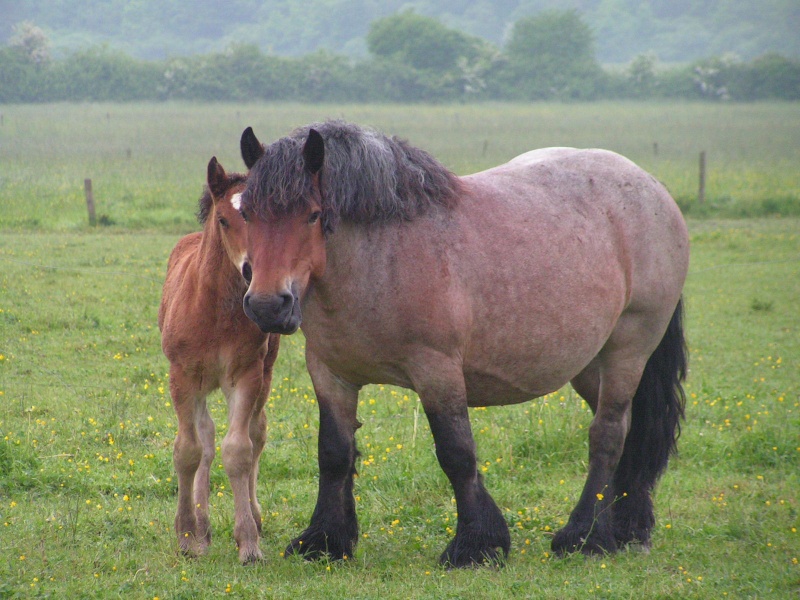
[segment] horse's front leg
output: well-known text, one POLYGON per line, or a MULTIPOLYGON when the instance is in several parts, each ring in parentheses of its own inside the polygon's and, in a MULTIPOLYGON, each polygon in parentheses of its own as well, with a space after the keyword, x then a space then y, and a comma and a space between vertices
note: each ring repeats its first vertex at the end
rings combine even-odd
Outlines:
POLYGON ((307 352, 307 363, 316 392, 320 415, 318 449, 318 459, 320 472, 318 498, 309 526, 287 546, 286 555, 301 554, 307 559, 315 559, 326 555, 333 559, 345 559, 352 556, 358 537, 358 528, 353 491, 353 480, 355 473, 355 461, 358 455, 355 444, 354 433, 360 425, 356 418, 356 411, 359 387, 348 383, 333 375, 311 352, 307 352))
POLYGON ((456 534, 440 558, 440 563, 449 567, 463 567, 485 563, 502 563, 508 555, 510 548, 510 536, 507 524, 501 512, 483 485, 482 477, 477 470, 476 448, 469 420, 463 377, 458 370, 458 382, 449 381, 437 386, 425 386, 419 390, 434 439, 438 461, 451 482, 456 500, 458 516, 456 534))

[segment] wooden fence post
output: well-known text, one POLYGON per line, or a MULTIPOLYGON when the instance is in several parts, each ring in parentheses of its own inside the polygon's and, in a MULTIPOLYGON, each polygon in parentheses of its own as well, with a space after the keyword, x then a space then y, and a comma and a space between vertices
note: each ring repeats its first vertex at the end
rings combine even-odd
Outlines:
POLYGON ((706 167, 706 152, 701 150, 699 157, 699 177, 698 200, 698 204, 703 204, 705 199, 706 167))
POLYGON ((89 221, 90 226, 96 226, 96 218, 94 201, 92 189, 92 180, 88 178, 84 180, 85 195, 88 213, 89 221))

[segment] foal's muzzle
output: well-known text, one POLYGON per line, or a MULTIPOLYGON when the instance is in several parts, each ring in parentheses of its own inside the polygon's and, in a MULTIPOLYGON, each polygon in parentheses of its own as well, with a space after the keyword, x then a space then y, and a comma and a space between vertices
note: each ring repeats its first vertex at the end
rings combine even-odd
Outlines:
POLYGON ((254 321, 264 333, 276 333, 288 335, 296 332, 302 322, 302 317, 298 298, 291 291, 273 295, 259 295, 248 292, 245 296, 243 302, 244 311, 248 318, 254 321))

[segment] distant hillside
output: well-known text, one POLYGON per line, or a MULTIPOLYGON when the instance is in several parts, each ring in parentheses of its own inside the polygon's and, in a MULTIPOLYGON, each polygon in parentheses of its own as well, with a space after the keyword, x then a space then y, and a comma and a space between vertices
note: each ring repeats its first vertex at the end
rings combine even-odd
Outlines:
POLYGON ((449 26, 482 37, 501 47, 512 22, 548 9, 577 9, 594 33, 597 59, 604 63, 624 63, 643 53, 653 53, 660 61, 675 62, 733 53, 745 60, 770 52, 800 58, 800 2, 796 0, 577 0, 304 0, 227 0, 223 6, 216 0, 0 0, 0 43, 9 38, 13 24, 28 20, 45 29, 57 54, 103 43, 137 57, 151 59, 222 51, 237 42, 257 43, 264 52, 295 57, 321 49, 356 57, 367 54, 364 39, 372 21, 410 7, 420 14, 437 18, 449 26))

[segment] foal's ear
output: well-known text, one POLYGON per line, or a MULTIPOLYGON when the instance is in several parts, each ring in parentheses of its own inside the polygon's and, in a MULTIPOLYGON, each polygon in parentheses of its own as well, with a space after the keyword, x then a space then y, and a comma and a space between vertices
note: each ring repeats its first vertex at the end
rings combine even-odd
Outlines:
POLYGON ((307 139, 303 148, 303 155, 306 169, 312 174, 317 174, 323 166, 324 158, 324 141, 320 133, 313 128, 309 130, 307 139))
POLYGON ((247 127, 242 134, 240 142, 240 147, 243 160, 249 171, 253 166, 264 153, 264 149, 254 133, 252 127, 247 127))
POLYGON ((212 157, 208 164, 207 171, 207 185, 215 201, 223 196, 228 186, 228 179, 225 171, 221 164, 217 161, 216 157, 212 157))

